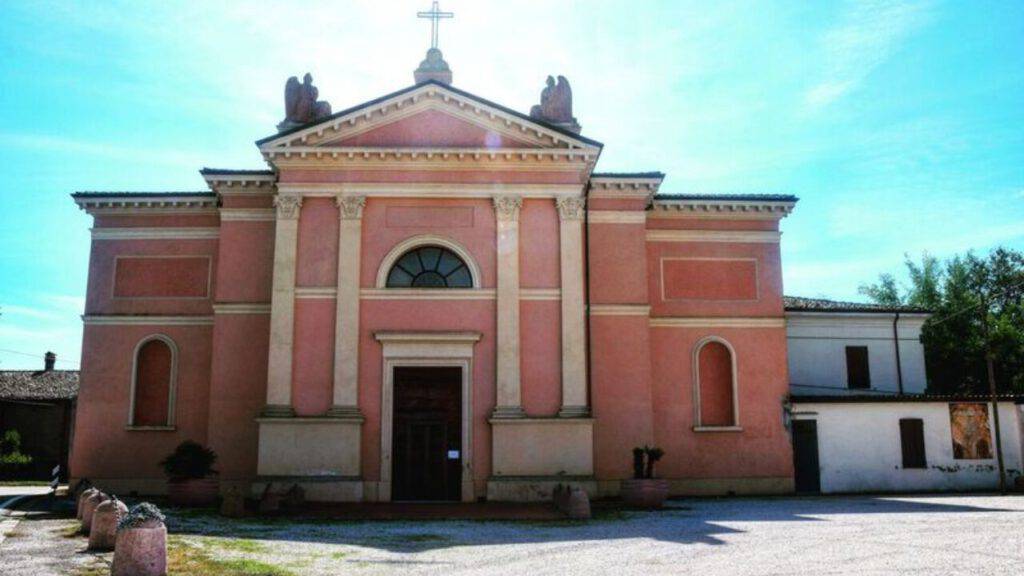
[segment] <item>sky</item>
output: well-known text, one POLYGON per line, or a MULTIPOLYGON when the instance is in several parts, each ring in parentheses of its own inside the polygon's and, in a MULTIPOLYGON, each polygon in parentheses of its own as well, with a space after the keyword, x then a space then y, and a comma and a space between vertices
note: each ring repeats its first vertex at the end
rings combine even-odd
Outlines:
MULTIPOLYGON (((858 286, 890 271, 901 277, 904 254, 946 256, 972 249, 983 253, 998 245, 1024 248, 1024 2, 779 1, 441 0, 456 18, 441 22, 440 47, 454 72, 454 86, 525 112, 536 102, 547 74, 568 76, 583 134, 605 143, 598 171, 665 171, 664 193, 787 193, 801 200, 781 226, 786 294, 859 300, 858 286)), ((322 98, 340 110, 412 84, 412 74, 429 44, 429 23, 414 16, 429 0, 176 2, 64 2, 4 0, 0 10, 0 369, 37 368, 46 349, 58 353, 60 368, 78 367, 92 219, 77 209, 68 194, 82 190, 203 190, 199 167, 265 168, 253 141, 271 134, 282 117, 285 78, 311 71, 322 98)))

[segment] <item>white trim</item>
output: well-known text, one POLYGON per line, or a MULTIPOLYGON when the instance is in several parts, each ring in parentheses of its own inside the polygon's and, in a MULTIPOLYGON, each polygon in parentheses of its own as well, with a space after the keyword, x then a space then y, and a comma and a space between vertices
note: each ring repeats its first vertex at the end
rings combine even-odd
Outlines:
POLYGON ((214 314, 242 315, 255 314, 270 314, 270 303, 222 303, 213 305, 214 314))
POLYGON ((128 193, 111 193, 108 195, 79 197, 73 199, 79 208, 91 214, 112 212, 121 213, 165 214, 170 213, 205 213, 209 210, 216 214, 217 199, 216 195, 212 193, 202 195, 162 194, 143 195, 128 193))
POLYGON ((773 231, 754 231, 700 230, 678 230, 648 229, 644 238, 649 242, 720 242, 743 243, 778 243, 781 239, 781 232, 773 231))
MULTIPOLYGON (((387 161, 401 161, 407 163, 404 167, 421 166, 426 167, 453 162, 483 163, 494 162, 504 165, 528 160, 557 162, 596 161, 597 150, 593 148, 502 148, 448 147, 354 147, 310 146, 285 146, 287 147, 263 149, 263 155, 269 161, 276 159, 323 160, 346 160, 364 163, 375 163, 387 161)), ((558 169, 553 166, 545 165, 549 169, 558 169)))
POLYGON ((272 221, 276 220, 276 212, 274 208, 221 208, 220 213, 221 221, 272 221))
POLYGON ((336 298, 337 291, 337 287, 296 287, 294 290, 294 295, 295 299, 331 299, 336 298))
POLYGON ((786 328, 786 319, 779 317, 767 317, 763 318, 753 317, 652 317, 648 325, 653 328, 786 328))
POLYGON ((140 430, 152 429, 159 430, 173 429, 175 425, 175 408, 178 358, 178 348, 174 341, 169 336, 162 334, 152 334, 141 339, 136 345, 133 352, 132 370, 130 383, 128 420, 126 425, 129 429, 140 430), (154 341, 162 341, 171 351, 171 363, 169 377, 168 404, 167 421, 165 426, 135 426, 135 408, 139 354, 144 345, 154 341))
POLYGON ((360 298, 369 300, 496 300, 496 294, 494 289, 475 288, 471 289, 429 288, 379 288, 367 289, 360 289, 360 298))
MULTIPOLYGON (((361 195, 369 197, 408 198, 471 198, 490 199, 501 193, 507 193, 509 186, 505 184, 415 183, 331 183, 327 184, 307 183, 283 183, 278 185, 279 194, 298 194, 309 197, 335 197, 339 194, 361 195)), ((564 185, 554 184, 515 184, 516 194, 526 198, 538 198, 542 199, 566 197, 578 197, 582 189, 581 185, 575 184, 564 185)))
POLYGON ((474 332, 376 332, 373 337, 382 344, 383 378, 381 390, 381 407, 380 482, 378 488, 379 501, 391 501, 392 483, 392 445, 394 422, 394 371, 395 367, 418 366, 451 366, 460 368, 462 377, 462 417, 461 426, 462 456, 461 501, 468 502, 474 500, 473 466, 473 347, 482 334, 474 332))
POLYGON ((645 211, 614 211, 592 210, 588 214, 587 221, 591 224, 645 224, 647 217, 645 211))
POLYGON ((113 325, 136 326, 211 326, 214 322, 214 316, 157 316, 135 315, 81 315, 84 325, 113 325))
POLYGON ((218 239, 220 230, 213 227, 191 228, 132 227, 134 228, 91 228, 91 235, 93 240, 139 240, 172 239, 176 240, 203 239, 218 239))
POLYGON ((476 289, 481 288, 482 280, 479 266, 469 250, 453 240, 442 236, 431 234, 422 234, 410 237, 395 245, 382 260, 376 279, 375 287, 381 289, 386 288, 388 274, 401 256, 417 247, 426 246, 439 246, 449 249, 462 259, 469 270, 471 277, 472 287, 476 289))
POLYGON ((645 317, 649 316, 651 307, 649 305, 637 304, 597 304, 590 306, 590 314, 593 316, 641 316, 645 317))
POLYGON ((533 301, 555 301, 560 300, 562 296, 560 288, 520 288, 519 295, 520 300, 533 301))
POLYGON ((693 431, 710 431, 741 430, 739 420, 739 402, 737 356, 735 350, 731 344, 723 338, 714 335, 704 337, 695 344, 692 354, 693 391, 694 413, 693 431), (728 350, 730 356, 731 368, 733 417, 731 426, 703 426, 701 419, 700 388, 700 354, 703 347, 710 343, 720 343, 728 350))
POLYGON ((682 213, 698 216, 706 215, 710 217, 730 219, 735 218, 752 218, 778 220, 784 218, 795 208, 796 201, 750 199, 746 200, 731 198, 676 199, 654 197, 651 207, 652 212, 669 212, 682 213))

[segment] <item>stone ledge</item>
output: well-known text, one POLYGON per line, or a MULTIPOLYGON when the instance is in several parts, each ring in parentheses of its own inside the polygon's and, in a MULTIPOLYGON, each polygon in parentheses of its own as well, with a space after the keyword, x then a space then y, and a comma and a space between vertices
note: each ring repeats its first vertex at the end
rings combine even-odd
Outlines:
POLYGON ((305 500, 313 502, 360 502, 364 500, 363 487, 363 481, 360 477, 348 476, 325 476, 258 476, 254 481, 251 488, 250 495, 255 498, 259 498, 268 484, 274 484, 277 489, 285 490, 294 485, 300 486, 305 493, 305 500))
POLYGON ((598 492, 598 485, 596 480, 589 476, 510 476, 506 477, 491 477, 487 483, 487 501, 531 502, 552 501, 554 488, 560 484, 578 487, 585 490, 592 499, 598 492))

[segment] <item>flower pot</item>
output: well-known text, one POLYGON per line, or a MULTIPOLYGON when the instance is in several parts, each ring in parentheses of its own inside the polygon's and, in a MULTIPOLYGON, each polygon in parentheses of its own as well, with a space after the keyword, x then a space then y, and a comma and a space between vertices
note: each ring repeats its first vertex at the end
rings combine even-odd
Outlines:
POLYGON ((169 480, 168 485, 168 500, 173 504, 181 506, 209 506, 215 503, 219 494, 219 479, 215 476, 209 476, 205 478, 180 480, 169 480))
POLYGON ((669 481, 662 479, 631 479, 622 481, 620 489, 620 495, 625 503, 634 507, 648 509, 656 509, 661 508, 669 493, 669 481))
POLYGON ((115 545, 118 521, 129 511, 124 503, 116 499, 112 499, 101 503, 97 506, 93 514, 88 543, 88 550, 106 551, 113 550, 115 545))
POLYGON ((167 533, 163 523, 153 521, 141 526, 118 529, 114 555, 111 571, 111 576, 165 576, 167 572, 167 549, 166 545, 167 533))

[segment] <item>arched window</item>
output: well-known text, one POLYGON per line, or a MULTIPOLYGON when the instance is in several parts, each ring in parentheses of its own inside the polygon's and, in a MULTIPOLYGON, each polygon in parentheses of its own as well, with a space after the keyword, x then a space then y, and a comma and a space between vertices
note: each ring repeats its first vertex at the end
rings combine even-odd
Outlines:
POLYGON ((169 427, 174 425, 174 400, 177 357, 177 349, 172 339, 162 335, 154 335, 144 339, 136 346, 134 358, 130 397, 129 427, 169 427))
POLYGON ((721 338, 707 337, 696 344, 693 356, 694 378, 695 429, 717 429, 738 427, 738 397, 735 354, 730 344, 721 338))
POLYGON ((388 273, 386 287, 391 288, 473 288, 473 279, 469 267, 455 252, 443 246, 420 246, 406 252, 399 257, 388 273))

